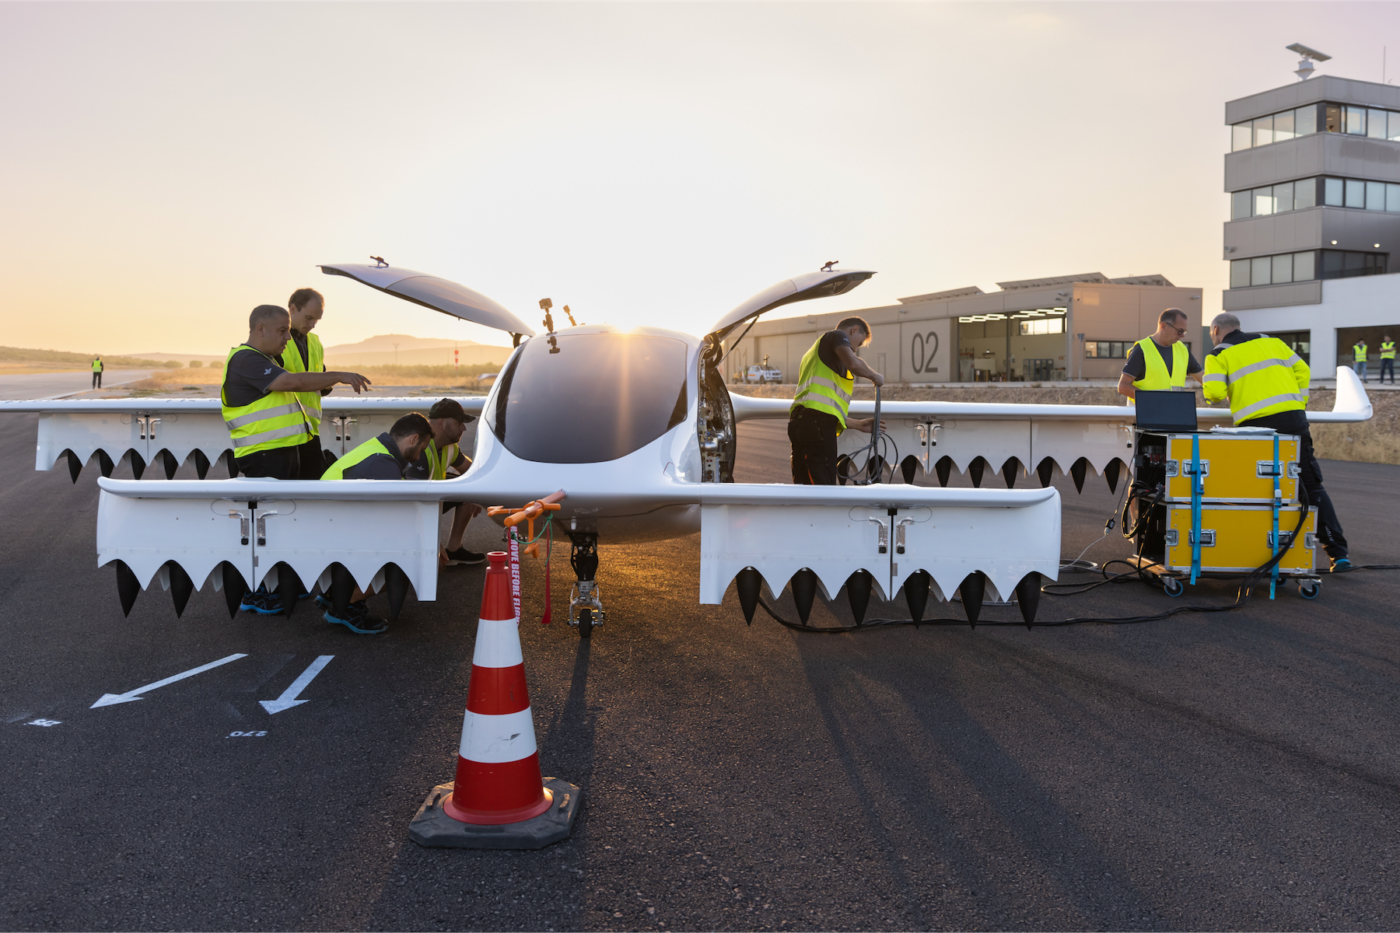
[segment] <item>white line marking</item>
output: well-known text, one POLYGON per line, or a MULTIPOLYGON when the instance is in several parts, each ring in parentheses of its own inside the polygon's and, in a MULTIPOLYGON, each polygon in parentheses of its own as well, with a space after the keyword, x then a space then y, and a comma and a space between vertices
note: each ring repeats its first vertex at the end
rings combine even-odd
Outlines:
POLYGON ((240 653, 231 655, 221 659, 127 692, 119 695, 105 694, 89 708, 98 708, 143 699, 142 694, 196 675, 247 656, 248 655, 240 653))
POLYGON ((297 699, 300 694, 311 682, 328 664, 335 656, 319 656, 283 693, 278 699, 270 701, 260 701, 260 705, 271 715, 299 705, 309 701, 297 699))

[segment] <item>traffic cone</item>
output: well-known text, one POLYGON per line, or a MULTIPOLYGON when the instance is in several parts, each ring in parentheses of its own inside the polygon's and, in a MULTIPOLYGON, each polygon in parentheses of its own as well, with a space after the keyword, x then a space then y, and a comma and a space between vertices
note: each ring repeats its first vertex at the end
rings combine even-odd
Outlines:
POLYGON ((580 788, 557 778, 542 778, 532 719, 519 636, 519 619, 514 610, 506 552, 490 552, 474 654, 455 782, 435 787, 410 824, 410 838, 422 845, 435 847, 538 849, 570 835, 581 798, 580 788))

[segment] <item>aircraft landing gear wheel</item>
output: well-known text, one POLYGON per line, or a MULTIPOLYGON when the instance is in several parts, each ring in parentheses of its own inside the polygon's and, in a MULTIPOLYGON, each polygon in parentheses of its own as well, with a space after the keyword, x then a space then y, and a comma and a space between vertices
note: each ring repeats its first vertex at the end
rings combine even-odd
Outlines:
POLYGON ((593 627, 593 614, 591 609, 583 609, 580 612, 577 626, 579 637, 583 639, 587 639, 591 638, 593 627))
POLYGON ((1184 587, 1179 579, 1169 577, 1163 579, 1164 592, 1170 597, 1180 597, 1184 592, 1184 587))
POLYGON ((1306 599, 1316 599, 1320 593, 1320 583, 1316 581, 1304 582, 1299 584, 1299 595, 1306 599))

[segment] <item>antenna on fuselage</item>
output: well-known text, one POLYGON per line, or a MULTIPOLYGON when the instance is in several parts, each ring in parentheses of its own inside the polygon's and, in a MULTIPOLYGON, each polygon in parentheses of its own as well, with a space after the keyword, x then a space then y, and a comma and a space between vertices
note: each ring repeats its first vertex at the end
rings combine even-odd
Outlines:
POLYGON ((559 350, 554 332, 554 324, 550 310, 552 307, 552 300, 547 297, 540 300, 539 305, 545 314, 543 323, 547 333, 547 341, 550 347, 548 352, 555 355, 559 350))

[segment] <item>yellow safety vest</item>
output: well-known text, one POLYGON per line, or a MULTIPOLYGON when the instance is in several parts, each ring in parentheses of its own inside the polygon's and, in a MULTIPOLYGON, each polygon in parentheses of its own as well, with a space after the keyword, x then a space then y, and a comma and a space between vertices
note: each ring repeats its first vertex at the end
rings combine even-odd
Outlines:
POLYGON ((1367 346, 1363 343, 1354 344, 1354 360, 1357 362, 1363 362, 1367 361, 1367 346))
POLYGON ((799 382, 790 413, 802 406, 833 415, 838 419, 838 434, 844 431, 855 379, 850 372, 838 373, 821 362, 819 354, 820 337, 802 357, 799 373, 799 382))
POLYGON ((295 392, 280 391, 270 392, 251 404, 239 407, 230 407, 225 393, 229 364, 235 354, 244 350, 251 350, 277 366, 277 361, 244 344, 231 349, 225 361, 225 386, 221 388, 222 415, 233 442, 235 458, 241 458, 260 451, 295 446, 305 443, 311 435, 307 416, 295 392))
POLYGON ((1263 336, 1240 343, 1224 345, 1223 349, 1206 356, 1203 394, 1208 401, 1216 401, 1228 398, 1234 422, 1239 424, 1249 420, 1292 410, 1305 410, 1309 392, 1310 367, 1280 339, 1263 336))
POLYGON ((1168 371, 1155 342, 1150 336, 1139 340, 1136 344, 1143 353, 1145 370, 1143 378, 1135 381, 1133 385, 1136 390, 1162 391, 1167 390, 1184 390, 1189 362, 1189 352, 1184 344, 1179 340, 1173 344, 1173 359, 1171 371, 1168 371))
POLYGON ((449 444, 440 453, 435 440, 431 440, 424 450, 422 456, 426 457, 429 468, 429 480, 442 480, 446 478, 446 469, 458 458, 460 450, 460 444, 449 444))
POLYGON ((103 372, 103 363, 99 360, 94 360, 92 364, 92 372, 103 372))
MULTIPOLYGON (((289 338, 281 358, 281 365, 288 372, 294 373, 307 372, 321 372, 324 368, 324 354, 322 344, 313 332, 307 335, 307 363, 303 365, 302 358, 293 338, 289 338)), ((312 436, 318 436, 322 410, 322 397, 319 391, 296 392, 296 394, 309 418, 312 436)))
POLYGON ((340 458, 321 476, 321 480, 343 480, 345 470, 376 454, 392 455, 380 440, 376 437, 357 446, 340 458))
POLYGON ((1390 359, 1391 360, 1395 359, 1395 345, 1393 341, 1391 342, 1383 342, 1381 345, 1380 360, 1390 359))

